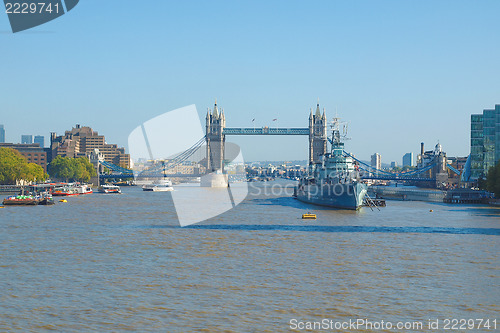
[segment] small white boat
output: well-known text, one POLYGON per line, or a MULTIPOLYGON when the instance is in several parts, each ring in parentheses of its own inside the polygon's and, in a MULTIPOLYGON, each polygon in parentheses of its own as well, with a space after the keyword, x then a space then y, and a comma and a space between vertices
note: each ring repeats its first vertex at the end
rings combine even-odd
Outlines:
POLYGON ((173 187, 172 186, 153 184, 149 184, 151 185, 145 185, 142 187, 143 191, 151 191, 155 192, 166 191, 173 191, 173 187))
POLYGON ((99 185, 98 191, 101 193, 111 194, 114 193, 120 194, 121 192, 121 190, 119 186, 113 185, 101 185, 100 187, 99 185))
POLYGON ((150 184, 147 184, 142 187, 143 191, 163 192, 166 191, 173 191, 172 182, 169 180, 165 179, 163 180, 154 182, 150 184))
POLYGON ((93 193, 91 186, 87 185, 79 185, 81 186, 77 186, 76 189, 78 194, 89 194, 93 193))

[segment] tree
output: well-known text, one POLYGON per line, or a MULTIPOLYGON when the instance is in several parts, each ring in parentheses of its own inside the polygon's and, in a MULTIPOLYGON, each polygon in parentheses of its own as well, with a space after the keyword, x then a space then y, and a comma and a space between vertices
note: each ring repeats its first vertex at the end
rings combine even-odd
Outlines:
POLYGON ((25 157, 20 154, 17 150, 9 148, 0 148, 0 184, 15 184, 15 182, 22 179, 26 181, 43 181, 47 176, 42 167, 34 163, 28 163, 25 157))
POLYGON ((56 156, 57 157, 53 159, 49 165, 48 171, 50 176, 56 178, 63 179, 67 182, 73 175, 73 173, 71 169, 71 163, 69 158, 68 157, 56 156))
POLYGON ((87 182, 92 178, 90 177, 96 176, 96 172, 93 166, 87 158, 83 157, 75 158, 58 156, 53 159, 49 166, 49 173, 52 177, 62 179, 66 181, 74 181, 87 182))
POLYGON ((27 163, 23 168, 22 179, 35 182, 37 181, 44 180, 47 178, 45 173, 42 167, 41 166, 34 163, 27 163))
POLYGON ((481 176, 480 176, 477 182, 477 187, 481 190, 486 190, 487 188, 487 180, 486 180, 481 176))
POLYGON ((489 169, 486 181, 486 189, 490 192, 494 192, 496 197, 500 197, 500 161, 498 161, 497 164, 489 169))
POLYGON ((89 162, 89 160, 83 157, 81 157, 74 160, 75 166, 75 178, 82 182, 88 182, 94 176, 96 176, 96 172, 93 165, 89 162))

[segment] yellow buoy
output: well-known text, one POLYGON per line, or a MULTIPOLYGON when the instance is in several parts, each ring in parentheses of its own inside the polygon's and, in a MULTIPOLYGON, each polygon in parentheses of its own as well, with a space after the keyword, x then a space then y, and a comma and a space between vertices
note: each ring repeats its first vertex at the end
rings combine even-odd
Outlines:
POLYGON ((432 208, 430 211, 431 212, 433 212, 432 208))
POLYGON ((302 219, 316 219, 316 214, 306 213, 308 214, 303 214, 302 217, 302 219))
POLYGON ((63 199, 59 200, 59 202, 67 202, 67 200, 66 199, 63 199))

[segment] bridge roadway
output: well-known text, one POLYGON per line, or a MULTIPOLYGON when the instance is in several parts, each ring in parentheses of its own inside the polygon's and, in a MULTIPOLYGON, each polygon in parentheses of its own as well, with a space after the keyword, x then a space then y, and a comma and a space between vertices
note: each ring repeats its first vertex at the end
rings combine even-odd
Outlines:
POLYGON ((280 128, 264 127, 262 128, 223 128, 223 135, 310 135, 309 128, 280 128))

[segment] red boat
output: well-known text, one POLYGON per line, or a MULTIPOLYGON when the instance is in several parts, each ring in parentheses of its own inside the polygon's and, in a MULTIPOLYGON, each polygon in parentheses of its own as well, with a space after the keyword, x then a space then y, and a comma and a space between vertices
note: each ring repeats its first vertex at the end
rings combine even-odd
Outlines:
POLYGON ((54 188, 52 191, 52 195, 55 196, 69 196, 78 195, 89 194, 93 193, 92 189, 90 185, 79 185, 78 182, 75 186, 75 184, 70 184, 62 187, 54 188))
POLYGON ((78 195, 80 194, 77 189, 78 188, 72 187, 62 187, 58 188, 54 188, 53 192, 52 190, 52 195, 55 196, 69 196, 78 195))
POLYGON ((80 185, 76 187, 78 194, 89 194, 93 193, 91 186, 87 185, 80 185))

